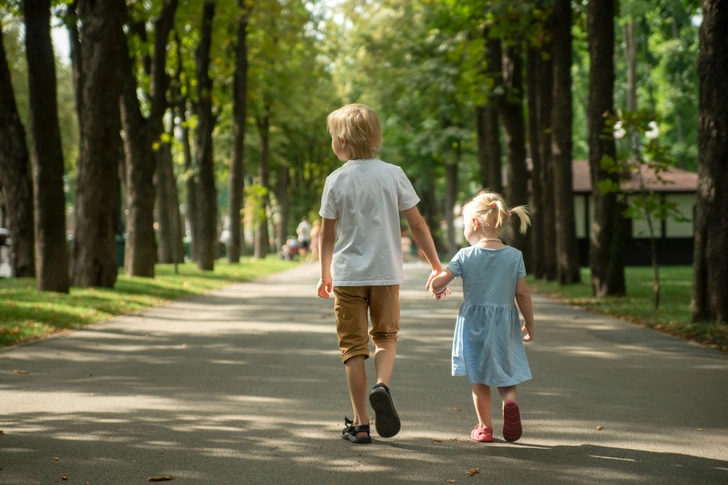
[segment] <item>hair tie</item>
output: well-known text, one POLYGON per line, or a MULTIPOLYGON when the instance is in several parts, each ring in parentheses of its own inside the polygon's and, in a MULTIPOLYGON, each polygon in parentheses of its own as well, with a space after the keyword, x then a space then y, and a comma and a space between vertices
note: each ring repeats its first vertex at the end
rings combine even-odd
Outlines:
POLYGON ((494 200, 493 202, 490 203, 490 208, 496 208, 497 204, 494 200))
POLYGON ((512 215, 512 211, 509 209, 507 212, 508 216, 510 217, 512 215))

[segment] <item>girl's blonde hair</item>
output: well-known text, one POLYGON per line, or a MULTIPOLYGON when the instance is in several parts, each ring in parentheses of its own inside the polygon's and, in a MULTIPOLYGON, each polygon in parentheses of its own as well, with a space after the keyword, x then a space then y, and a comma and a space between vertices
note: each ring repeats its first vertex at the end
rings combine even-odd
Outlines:
POLYGON ((527 206, 523 205, 509 209, 501 195, 487 190, 483 190, 463 206, 463 213, 468 213, 479 221, 480 225, 484 228, 489 228, 496 231, 499 235, 503 232, 507 233, 506 223, 513 213, 520 219, 520 233, 525 234, 531 222, 527 206))
POLYGON ((363 104, 348 104, 327 115, 327 127, 335 143, 340 146, 342 140, 346 140, 351 151, 352 159, 368 159, 376 157, 382 143, 381 123, 377 114, 372 108, 363 104))

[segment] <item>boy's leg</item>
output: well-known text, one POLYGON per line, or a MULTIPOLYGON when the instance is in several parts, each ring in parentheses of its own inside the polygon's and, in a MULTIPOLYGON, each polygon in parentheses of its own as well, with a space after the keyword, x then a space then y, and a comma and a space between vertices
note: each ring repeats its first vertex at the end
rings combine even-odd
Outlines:
POLYGON ((343 362, 345 366, 347 382, 354 414, 353 422, 354 426, 369 424, 366 405, 367 389, 367 382, 364 361, 369 355, 367 330, 368 326, 368 301, 363 287, 334 287, 337 334, 343 362))
POLYGON ((375 368, 377 381, 376 382, 377 384, 382 383, 388 386, 390 381, 396 355, 396 343, 389 341, 384 342, 379 342, 375 348, 375 368))

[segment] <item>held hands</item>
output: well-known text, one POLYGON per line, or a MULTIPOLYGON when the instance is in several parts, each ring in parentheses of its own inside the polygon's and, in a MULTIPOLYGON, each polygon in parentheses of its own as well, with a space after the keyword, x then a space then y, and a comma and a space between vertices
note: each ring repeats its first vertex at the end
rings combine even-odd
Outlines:
POLYGON ((329 299, 332 291, 332 278, 321 278, 318 283, 317 288, 317 295, 321 298, 329 299))
POLYGON ((447 298, 452 295, 452 292, 446 287, 445 289, 438 293, 431 292, 433 297, 437 300, 442 300, 447 298))
POLYGON ((534 337, 534 324, 535 323, 532 322, 528 323, 524 323, 523 327, 521 328, 522 332, 527 332, 527 334, 523 337, 523 341, 526 342, 533 341, 534 337))

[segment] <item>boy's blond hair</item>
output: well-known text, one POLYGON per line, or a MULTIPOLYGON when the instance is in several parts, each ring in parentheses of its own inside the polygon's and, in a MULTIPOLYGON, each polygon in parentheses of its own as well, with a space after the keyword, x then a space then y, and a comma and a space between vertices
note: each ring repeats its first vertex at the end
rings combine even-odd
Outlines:
POLYGON ((376 158, 382 143, 381 123, 377 114, 373 109, 363 104, 348 104, 329 114, 327 118, 327 127, 335 143, 341 147, 341 140, 346 140, 351 154, 351 159, 367 159, 376 158))
POLYGON ((527 206, 519 206, 509 209, 501 195, 487 190, 483 190, 463 206, 463 212, 477 219, 486 232, 489 230, 501 235, 508 236, 506 223, 512 214, 518 215, 520 222, 520 233, 525 234, 531 222, 527 206))

